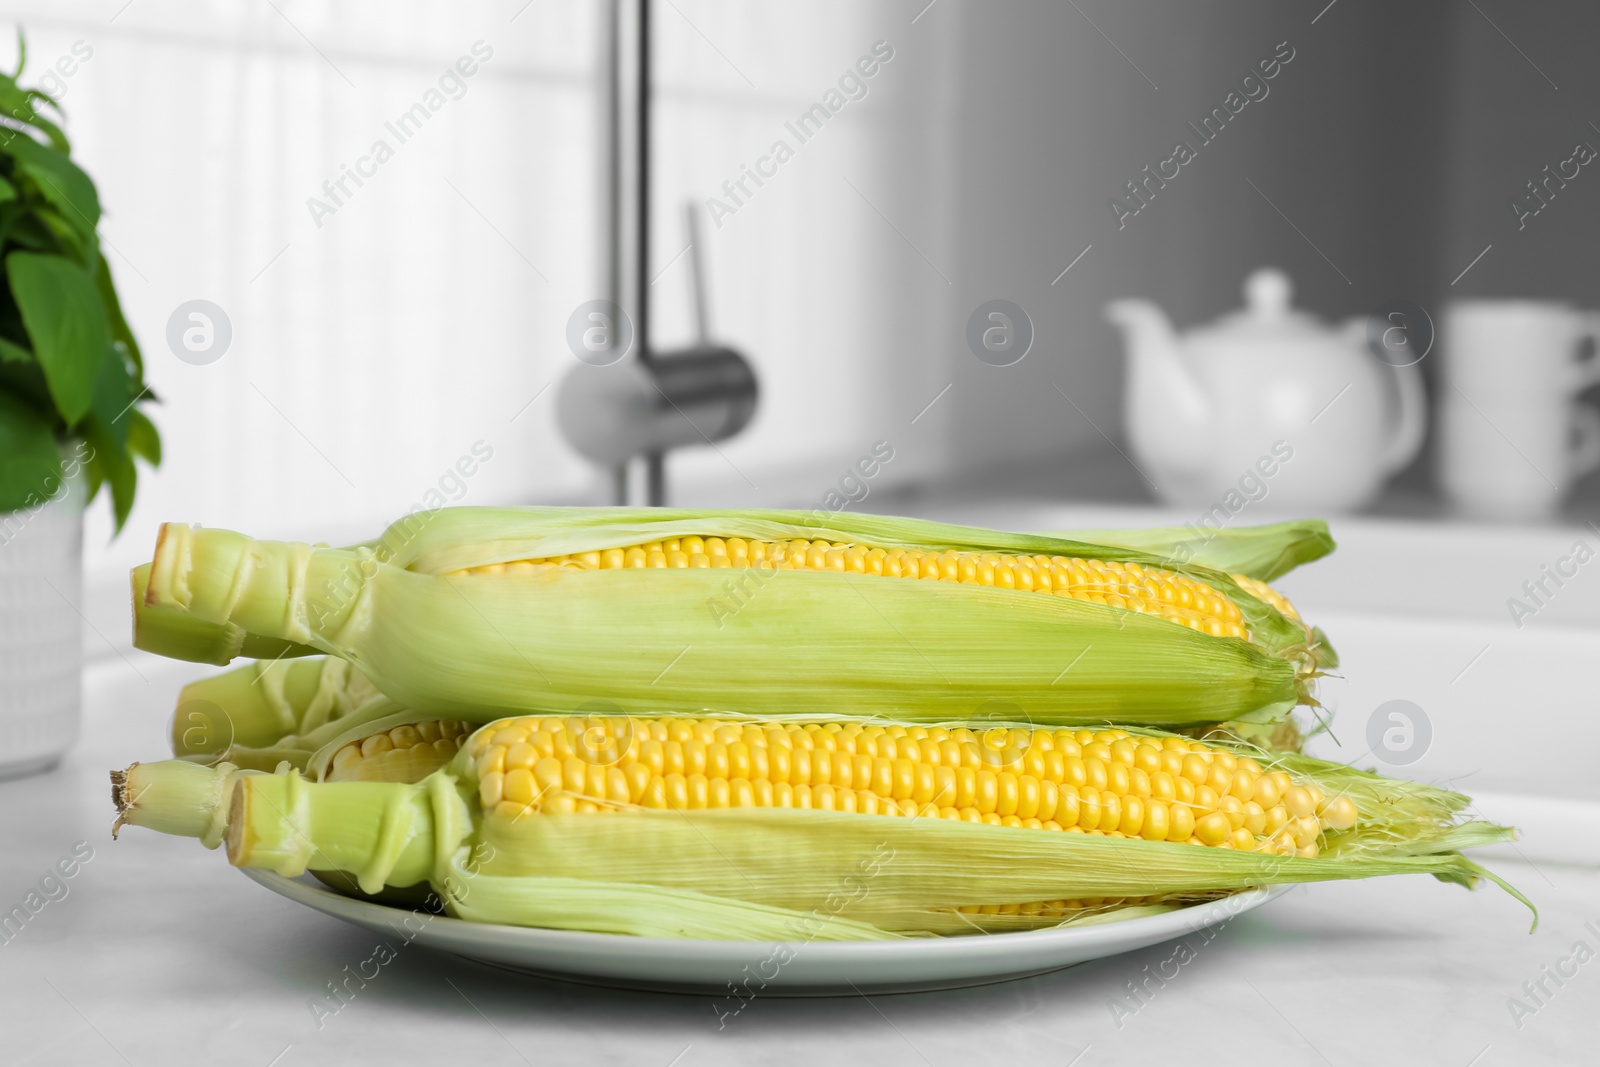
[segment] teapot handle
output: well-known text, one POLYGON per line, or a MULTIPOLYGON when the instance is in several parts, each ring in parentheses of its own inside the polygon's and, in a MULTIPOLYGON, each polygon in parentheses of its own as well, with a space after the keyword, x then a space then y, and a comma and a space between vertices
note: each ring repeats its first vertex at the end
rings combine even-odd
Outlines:
POLYGON ((1427 425, 1426 399, 1421 375, 1415 365, 1397 366, 1386 364, 1395 376, 1399 402, 1399 416, 1393 430, 1391 439, 1382 461, 1384 474, 1393 474, 1411 462, 1422 445, 1427 425))
POLYGON ((1574 477, 1580 477, 1600 467, 1600 409, 1587 404, 1578 404, 1576 413, 1579 438, 1573 453, 1572 465, 1574 477))
POLYGON ((1573 393, 1580 392, 1600 383, 1600 312, 1587 312, 1584 317, 1584 338, 1593 341, 1594 347, 1587 358, 1577 363, 1573 369, 1571 381, 1573 393))

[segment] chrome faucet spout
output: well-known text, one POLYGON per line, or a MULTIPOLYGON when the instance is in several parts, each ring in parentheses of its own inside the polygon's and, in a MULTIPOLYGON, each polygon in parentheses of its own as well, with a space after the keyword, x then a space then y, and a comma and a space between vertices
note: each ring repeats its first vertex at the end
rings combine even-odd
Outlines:
POLYGON ((651 0, 613 0, 607 6, 602 61, 605 82, 602 97, 607 204, 604 223, 604 274, 608 298, 632 319, 633 352, 607 367, 581 363, 567 374, 558 395, 558 420, 569 442, 588 459, 611 467, 614 502, 663 506, 667 500, 665 458, 672 448, 713 443, 741 431, 754 415, 759 393, 755 372, 742 353, 711 341, 703 238, 698 207, 690 200, 686 208, 695 332, 694 343, 683 350, 659 351, 651 344, 650 323, 651 0), (643 464, 643 493, 637 493, 631 471, 643 464))

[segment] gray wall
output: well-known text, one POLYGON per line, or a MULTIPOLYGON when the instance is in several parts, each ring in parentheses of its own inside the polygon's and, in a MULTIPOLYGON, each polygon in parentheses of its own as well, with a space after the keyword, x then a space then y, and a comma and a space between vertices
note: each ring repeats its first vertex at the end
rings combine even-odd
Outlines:
POLYGON ((1451 138, 1443 176, 1452 231, 1445 244, 1452 262, 1464 265, 1491 241, 1495 247, 1456 287, 1464 296, 1516 296, 1561 299, 1593 308, 1600 302, 1600 159, 1589 165, 1519 230, 1510 202, 1526 195, 1525 184, 1568 157, 1580 139, 1600 150, 1600 74, 1594 51, 1600 39, 1600 7, 1592 3, 1563 2, 1515 6, 1503 3, 1484 6, 1516 48, 1475 13, 1458 27, 1450 74, 1452 79, 1451 138))
MULTIPOLYGON (((1583 137, 1600 148, 1598 74, 1586 53, 1600 32, 1600 10, 1575 3, 1512 6, 1508 2, 1387 4, 1342 0, 1322 13, 1325 2, 1109 3, 961 3, 956 128, 951 166, 959 176, 956 268, 943 359, 953 367, 951 455, 968 468, 993 468, 1103 442, 1095 427, 1119 441, 1122 366, 1119 340, 1100 318, 1105 301, 1130 294, 1154 298, 1185 328, 1239 305, 1241 280, 1255 266, 1274 263, 1292 274, 1299 304, 1330 319, 1361 313, 1395 297, 1418 301, 1435 313, 1453 295, 1539 295, 1596 305, 1600 166, 1588 168, 1521 234, 1507 205, 1513 192, 1583 137), (1154 165, 1196 123, 1284 40, 1296 50, 1263 99, 1250 104, 1120 232, 1107 201, 1147 163, 1154 165), (1036 323, 1037 342, 1025 361, 1003 370, 978 364, 959 340, 967 313, 993 295, 1020 303, 1036 323), (1453 289, 1450 281, 1491 241, 1496 247, 1453 289), (1055 286, 1051 279, 1090 243, 1093 249, 1055 286), (1528 53, 1520 56, 1488 18, 1528 53), (1553 90, 1529 58, 1561 87, 1553 90)), ((1425 478, 1426 453, 1411 478, 1425 478)))

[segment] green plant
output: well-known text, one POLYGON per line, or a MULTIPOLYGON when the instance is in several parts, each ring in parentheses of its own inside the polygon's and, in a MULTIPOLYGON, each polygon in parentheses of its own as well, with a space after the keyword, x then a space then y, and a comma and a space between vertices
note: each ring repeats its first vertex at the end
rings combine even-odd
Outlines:
POLYGON ((70 158, 70 144, 58 124, 39 112, 42 104, 60 118, 60 105, 43 91, 18 86, 27 54, 20 34, 17 72, 0 75, 0 321, 0 515, 36 508, 60 492, 63 479, 83 470, 90 499, 108 485, 119 532, 131 509, 137 483, 136 457, 155 467, 161 460, 158 431, 138 405, 156 399, 144 382, 141 353, 122 312, 96 230, 101 212, 95 184, 70 158))

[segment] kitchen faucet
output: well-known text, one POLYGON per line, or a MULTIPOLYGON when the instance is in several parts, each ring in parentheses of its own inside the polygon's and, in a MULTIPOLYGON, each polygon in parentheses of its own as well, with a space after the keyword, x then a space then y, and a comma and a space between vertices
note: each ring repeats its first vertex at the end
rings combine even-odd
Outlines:
POLYGON ((741 352, 709 341, 705 268, 699 210, 691 201, 686 210, 689 264, 694 305, 695 339, 687 348, 659 352, 650 345, 649 266, 651 89, 650 84, 650 0, 613 0, 607 5, 603 48, 606 194, 604 253, 607 299, 583 306, 604 342, 583 354, 560 385, 557 419, 568 441, 580 454, 611 469, 614 503, 666 504, 665 458, 670 449, 728 438, 748 425, 757 405, 758 385, 753 368, 741 352))

